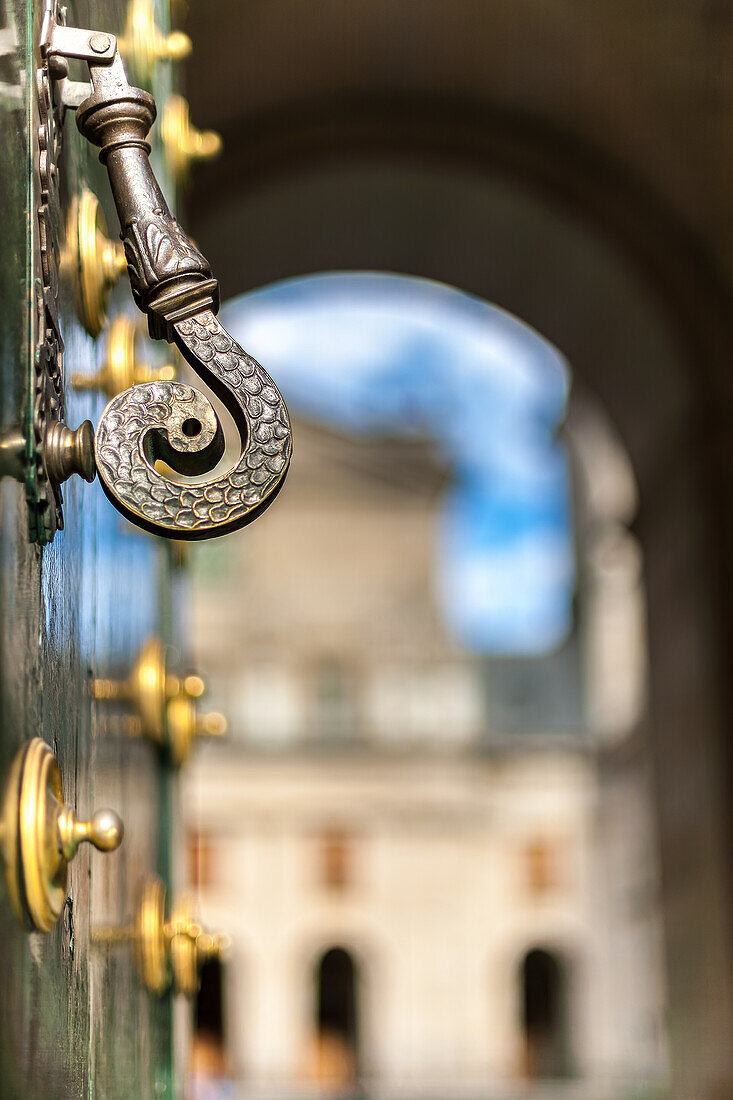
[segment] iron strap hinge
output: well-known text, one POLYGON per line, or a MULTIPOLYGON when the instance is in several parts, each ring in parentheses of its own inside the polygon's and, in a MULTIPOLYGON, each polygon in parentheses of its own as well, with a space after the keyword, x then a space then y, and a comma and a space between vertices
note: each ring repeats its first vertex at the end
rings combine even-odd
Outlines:
POLYGON ((118 45, 116 36, 110 33, 71 27, 58 23, 52 10, 46 9, 41 31, 40 46, 41 55, 46 61, 59 90, 61 106, 75 110, 93 91, 91 82, 69 80, 66 62, 70 59, 85 61, 91 66, 112 66, 118 54, 118 45))

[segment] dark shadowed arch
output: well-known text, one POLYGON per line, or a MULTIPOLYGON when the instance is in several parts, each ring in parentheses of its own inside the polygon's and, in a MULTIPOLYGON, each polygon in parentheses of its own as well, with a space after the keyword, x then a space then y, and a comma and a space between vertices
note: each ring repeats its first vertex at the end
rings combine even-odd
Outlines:
POLYGON ((351 953, 342 947, 333 947, 324 952, 318 961, 316 970, 317 1021, 320 1031, 337 1035, 356 1052, 358 1048, 358 976, 356 963, 351 953))
POLYGON ((522 959, 519 972, 523 1032, 525 1044, 527 1076, 532 1079, 550 1079, 568 1077, 571 1071, 567 1009, 567 975, 564 960, 557 954, 542 948, 531 948, 522 959))
POLYGON ((223 1047, 225 1038, 224 1001, 224 981, 223 964, 218 957, 206 961, 201 968, 200 985, 195 1002, 195 1026, 198 1033, 203 1034, 223 1047))
POLYGON ((359 1012, 360 977, 357 963, 352 953, 344 947, 335 946, 328 949, 317 959, 314 969, 314 993, 315 1029, 318 1039, 318 1074, 322 1079, 346 1087, 358 1078, 360 1057, 359 1012))

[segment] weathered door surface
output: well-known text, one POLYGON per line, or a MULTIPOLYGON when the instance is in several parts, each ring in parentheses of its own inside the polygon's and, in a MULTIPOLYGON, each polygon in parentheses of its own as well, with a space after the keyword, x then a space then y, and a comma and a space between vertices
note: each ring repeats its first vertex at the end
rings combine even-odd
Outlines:
MULTIPOLYGON (((175 785, 165 764, 124 715, 96 696, 95 680, 126 678, 142 644, 154 634, 169 642, 173 637, 171 545, 131 527, 107 502, 97 483, 90 485, 75 476, 63 485, 63 527, 52 538, 38 530, 45 518, 26 499, 33 489, 26 464, 24 482, 5 475, 0 482, 2 525, 0 529, 0 771, 5 778, 19 745, 38 735, 53 748, 59 763, 66 802, 85 818, 97 807, 112 807, 123 819, 126 835, 119 851, 103 854, 84 844, 69 867, 69 894, 61 918, 49 933, 23 931, 11 910, 6 891, 0 889, 0 1095, 35 1100, 94 1096, 108 1100, 172 1096, 172 996, 148 994, 138 978, 131 945, 120 931, 133 919, 141 885, 152 873, 169 880, 171 809, 175 785)), ((0 195, 3 201, 0 240, 0 402, 3 438, 28 425, 33 412, 34 358, 37 354, 38 294, 43 281, 39 235, 39 107, 35 84, 43 0, 3 0, 0 16, 0 195)), ((87 187, 98 199, 112 237, 118 235, 108 180, 95 151, 78 133, 72 115, 66 119, 58 168, 59 208, 49 215, 57 220, 61 243, 59 329, 65 345, 65 422, 75 429, 86 417, 95 423, 109 396, 82 383, 105 365, 111 321, 123 315, 137 316, 125 279, 108 295, 107 318, 96 338, 86 332, 74 294, 74 263, 64 251, 64 235, 73 204, 87 187)), ((124 34, 127 6, 114 0, 68 4, 67 24, 124 34)), ((171 62, 166 60, 138 79, 162 101, 171 88, 171 62)), ((174 197, 158 141, 154 156, 156 173, 170 200, 174 197)), ((154 12, 158 26, 166 30, 169 15, 161 3, 154 12)))

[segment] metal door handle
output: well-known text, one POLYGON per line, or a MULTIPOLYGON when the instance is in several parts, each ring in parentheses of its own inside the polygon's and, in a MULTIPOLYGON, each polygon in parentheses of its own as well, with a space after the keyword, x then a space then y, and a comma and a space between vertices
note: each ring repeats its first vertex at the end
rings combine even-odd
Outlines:
POLYGON ((146 91, 129 85, 114 35, 61 26, 47 11, 40 46, 63 106, 76 109, 79 132, 100 149, 100 159, 106 166, 119 219, 133 298, 147 316, 150 336, 175 343, 188 363, 227 407, 237 426, 241 440, 240 455, 230 471, 199 485, 174 482, 157 471, 154 463, 160 458, 180 474, 199 475, 211 471, 223 455, 225 438, 209 398, 182 382, 158 381, 138 385, 113 398, 101 416, 95 432, 94 455, 99 479, 110 501, 132 522, 156 534, 175 539, 203 539, 236 531, 262 513, 273 501, 287 474, 292 446, 289 414, 279 390, 264 369, 233 340, 216 318, 220 293, 208 263, 171 214, 151 168, 147 135, 156 117, 155 99, 146 91), (68 81, 66 58, 79 58, 89 65, 91 85, 68 81))

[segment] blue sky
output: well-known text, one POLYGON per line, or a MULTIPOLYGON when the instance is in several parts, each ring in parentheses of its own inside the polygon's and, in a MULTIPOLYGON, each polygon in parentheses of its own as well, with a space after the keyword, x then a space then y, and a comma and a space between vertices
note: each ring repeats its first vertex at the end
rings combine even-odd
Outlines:
POLYGON ((345 272, 314 275, 277 283, 230 301, 222 310, 223 321, 238 341, 272 373, 291 410, 355 432, 430 432, 457 477, 446 497, 436 560, 436 595, 449 629, 470 649, 484 653, 527 654, 543 652, 560 643, 570 628, 574 570, 567 458, 554 436, 567 399, 570 375, 561 354, 527 325, 498 308, 452 288, 426 280, 390 274, 345 272))

